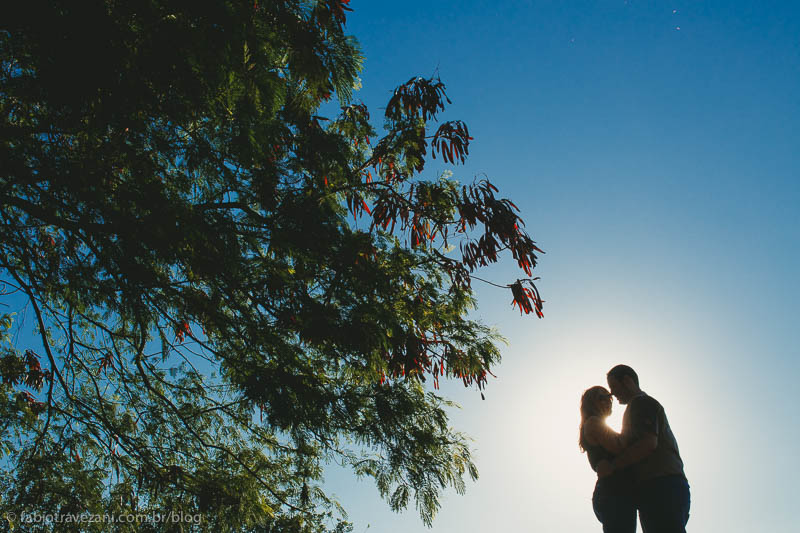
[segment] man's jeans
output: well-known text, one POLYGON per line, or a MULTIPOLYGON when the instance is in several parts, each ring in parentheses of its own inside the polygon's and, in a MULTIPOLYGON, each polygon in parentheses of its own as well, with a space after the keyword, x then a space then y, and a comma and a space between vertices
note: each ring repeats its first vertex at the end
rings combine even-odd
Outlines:
POLYGON ((688 483, 684 477, 679 475, 660 477, 645 481, 638 485, 636 489, 637 496, 636 500, 640 520, 644 533, 685 533, 685 526, 689 519, 690 501, 690 492, 688 483))

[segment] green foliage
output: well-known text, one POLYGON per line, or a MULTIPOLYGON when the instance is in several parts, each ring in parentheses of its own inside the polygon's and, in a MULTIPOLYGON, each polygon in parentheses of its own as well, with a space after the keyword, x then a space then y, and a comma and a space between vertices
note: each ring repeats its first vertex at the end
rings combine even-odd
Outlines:
MULTIPOLYGON (((379 139, 364 104, 350 103, 362 60, 356 42, 344 33, 347 0, 263 2, 28 2, 0 22, 0 130, 0 272, 2 305, 27 310, 39 340, 12 337, 12 315, 0 316, 1 513, 10 529, 32 527, 9 517, 11 512, 124 514, 177 512, 204 517, 191 531, 348 532, 345 512, 321 488, 323 466, 332 460, 373 479, 393 510, 402 510, 413 500, 425 524, 431 525, 443 488, 464 491, 464 477, 478 478, 465 437, 450 428, 445 410, 450 404, 436 393, 440 379, 459 379, 482 390, 500 356, 497 333, 467 316, 474 307, 473 273, 508 253, 529 278, 538 252, 510 200, 495 198, 496 187, 485 181, 463 186, 447 174, 424 180, 427 155, 454 164, 465 161, 472 138, 462 121, 435 123, 448 101, 442 81, 415 77, 399 87, 385 109, 385 132, 379 139), (335 94, 342 113, 331 121, 315 114, 335 94)), ((503 285, 523 312, 541 315, 541 300, 531 278, 503 285)), ((71 525, 78 530, 151 531, 181 529, 165 523, 71 525)))

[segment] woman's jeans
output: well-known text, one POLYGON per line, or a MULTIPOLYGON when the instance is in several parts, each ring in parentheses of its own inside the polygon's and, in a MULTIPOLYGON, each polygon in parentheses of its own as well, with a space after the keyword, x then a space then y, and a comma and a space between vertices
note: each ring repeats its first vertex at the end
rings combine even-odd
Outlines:
POLYGON ((626 477, 615 474, 606 478, 598 479, 592 499, 595 515, 602 524, 604 533, 636 533, 636 508, 631 490, 631 483, 626 477))

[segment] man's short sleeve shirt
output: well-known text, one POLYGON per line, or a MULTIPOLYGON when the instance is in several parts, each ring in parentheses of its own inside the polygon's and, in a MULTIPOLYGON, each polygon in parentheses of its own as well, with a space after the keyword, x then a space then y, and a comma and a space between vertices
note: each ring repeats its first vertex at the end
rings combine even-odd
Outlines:
POLYGON ((623 419, 622 436, 630 444, 642 439, 646 434, 652 434, 657 437, 658 443, 655 451, 638 463, 633 465, 634 472, 636 479, 640 481, 668 475, 680 475, 685 477, 683 469, 683 463, 679 453, 677 442, 671 430, 664 410, 660 403, 645 393, 632 399, 627 406, 623 419))

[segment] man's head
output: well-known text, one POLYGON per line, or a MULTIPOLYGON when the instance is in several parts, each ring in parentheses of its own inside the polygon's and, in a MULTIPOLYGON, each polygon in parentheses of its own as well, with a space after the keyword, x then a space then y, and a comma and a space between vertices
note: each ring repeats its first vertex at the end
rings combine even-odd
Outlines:
POLYGON ((636 373, 631 367, 624 365, 617 365, 608 372, 607 379, 611 394, 616 397, 620 404, 626 404, 636 395, 641 392, 638 377, 636 373))

